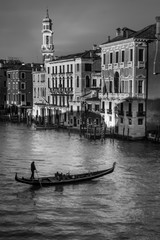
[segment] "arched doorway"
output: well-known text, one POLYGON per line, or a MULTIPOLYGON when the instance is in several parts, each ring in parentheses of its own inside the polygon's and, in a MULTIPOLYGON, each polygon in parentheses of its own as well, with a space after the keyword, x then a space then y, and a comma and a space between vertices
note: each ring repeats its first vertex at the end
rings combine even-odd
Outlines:
POLYGON ((115 72, 114 79, 114 91, 115 93, 119 93, 119 73, 117 72, 115 72))

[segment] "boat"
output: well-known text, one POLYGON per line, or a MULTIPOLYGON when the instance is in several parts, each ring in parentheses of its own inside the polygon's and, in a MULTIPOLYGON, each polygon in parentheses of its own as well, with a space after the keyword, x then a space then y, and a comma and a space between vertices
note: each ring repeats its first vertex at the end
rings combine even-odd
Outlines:
POLYGON ((34 126, 36 130, 46 130, 57 129, 58 127, 59 126, 55 124, 53 125, 45 125, 35 124, 34 126))
POLYGON ((70 184, 76 184, 89 181, 94 179, 99 178, 105 175, 109 174, 113 172, 115 168, 116 162, 114 162, 112 167, 108 169, 97 171, 85 173, 77 174, 72 175, 68 173, 69 174, 62 174, 56 173, 55 176, 47 177, 42 177, 33 179, 21 177, 18 177, 18 175, 16 172, 15 176, 15 180, 18 182, 25 184, 29 184, 29 185, 42 187, 51 186, 63 185, 70 184))

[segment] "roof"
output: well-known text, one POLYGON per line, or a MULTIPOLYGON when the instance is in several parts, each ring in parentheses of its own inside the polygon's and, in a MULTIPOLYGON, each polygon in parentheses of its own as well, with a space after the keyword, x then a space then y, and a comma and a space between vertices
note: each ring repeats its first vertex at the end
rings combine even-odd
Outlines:
POLYGON ((101 45, 102 45, 118 41, 125 40, 130 38, 139 39, 145 39, 147 40, 152 39, 156 39, 156 35, 155 37, 156 31, 156 24, 151 24, 153 25, 150 25, 138 31, 135 31, 125 27, 125 28, 122 29, 123 34, 122 34, 111 39, 106 42, 102 43, 101 45))
POLYGON ((62 60, 76 58, 94 58, 98 57, 97 54, 98 52, 99 54, 100 49, 95 49, 97 50, 87 50, 83 52, 71 54, 63 56, 57 57, 58 58, 52 61, 62 60))

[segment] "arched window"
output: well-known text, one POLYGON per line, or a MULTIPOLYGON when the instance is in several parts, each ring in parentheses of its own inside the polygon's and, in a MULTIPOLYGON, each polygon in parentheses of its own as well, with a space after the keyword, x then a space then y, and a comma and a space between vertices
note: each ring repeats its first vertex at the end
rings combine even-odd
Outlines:
POLYGON ((86 88, 89 88, 90 86, 90 80, 89 76, 86 76, 86 88))
POLYGON ((114 79, 114 91, 115 93, 119 93, 119 73, 117 72, 115 72, 114 79))

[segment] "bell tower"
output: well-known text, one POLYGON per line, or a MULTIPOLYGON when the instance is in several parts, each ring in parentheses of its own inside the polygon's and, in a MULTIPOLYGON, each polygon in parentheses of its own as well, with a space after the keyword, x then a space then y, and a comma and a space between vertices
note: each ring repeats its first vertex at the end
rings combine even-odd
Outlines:
POLYGON ((41 51, 43 58, 43 62, 47 61, 51 61, 54 57, 54 51, 53 36, 52 25, 52 21, 49 17, 48 9, 47 8, 46 16, 43 20, 42 27, 42 38, 43 38, 41 47, 41 51))

